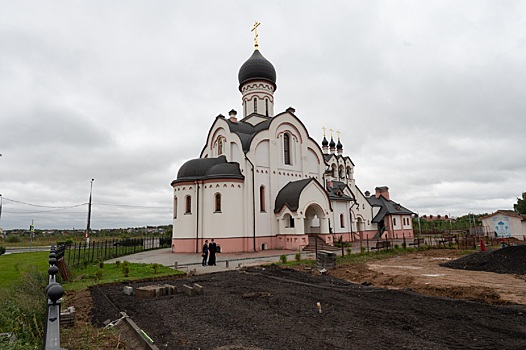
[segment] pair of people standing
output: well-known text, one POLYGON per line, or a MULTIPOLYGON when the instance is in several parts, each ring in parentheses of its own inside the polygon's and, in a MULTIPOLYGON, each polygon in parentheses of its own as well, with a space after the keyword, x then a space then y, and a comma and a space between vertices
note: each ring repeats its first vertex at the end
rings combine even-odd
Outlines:
POLYGON ((210 244, 208 244, 208 240, 205 240, 205 242, 202 249, 202 266, 206 266, 207 265, 212 266, 216 266, 216 258, 217 246, 213 239, 212 238, 210 244))

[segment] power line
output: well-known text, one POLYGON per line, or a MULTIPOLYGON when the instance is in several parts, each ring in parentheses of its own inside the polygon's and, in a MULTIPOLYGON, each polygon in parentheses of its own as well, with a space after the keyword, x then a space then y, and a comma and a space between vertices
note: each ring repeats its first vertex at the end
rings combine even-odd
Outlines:
POLYGON ((86 203, 78 204, 70 206, 57 206, 41 205, 28 203, 11 199, 4 197, 2 199, 13 202, 30 206, 47 208, 64 209, 72 208, 82 206, 88 204, 86 203))

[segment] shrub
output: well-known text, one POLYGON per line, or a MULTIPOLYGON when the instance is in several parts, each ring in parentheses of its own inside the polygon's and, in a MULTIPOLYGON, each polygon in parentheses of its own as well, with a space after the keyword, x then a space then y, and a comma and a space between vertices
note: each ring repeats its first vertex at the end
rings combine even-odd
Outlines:
POLYGON ((129 277, 130 268, 129 266, 129 262, 127 261, 125 261, 121 264, 121 268, 125 277, 129 277))
POLYGON ((301 259, 301 255, 299 252, 295 254, 295 261, 300 261, 301 259))
POLYGON ((6 250, 6 248, 2 246, 0 246, 0 255, 5 254, 6 250))
POLYGON ((360 252, 363 254, 366 250, 366 248, 362 246, 361 248, 360 246, 360 252))
POLYGON ((12 235, 8 235, 6 239, 6 242, 11 243, 20 243, 22 240, 20 236, 15 234, 10 234, 12 235))
POLYGON ((287 256, 285 254, 281 254, 283 255, 280 255, 279 261, 282 263, 286 263, 287 261, 287 256))
POLYGON ((158 274, 160 266, 161 265, 157 263, 153 263, 155 264, 152 264, 153 274, 158 274))
POLYGON ((399 245, 397 244, 395 244, 394 247, 395 249, 399 249, 399 245))
POLYGON ((352 249, 351 247, 347 247, 346 250, 347 255, 351 255, 352 249))
POLYGON ((103 276, 103 272, 102 269, 98 269, 95 274, 95 279, 97 282, 101 280, 103 276))
POLYGON ((121 264, 121 261, 120 260, 116 260, 115 263, 116 267, 119 268, 121 264))

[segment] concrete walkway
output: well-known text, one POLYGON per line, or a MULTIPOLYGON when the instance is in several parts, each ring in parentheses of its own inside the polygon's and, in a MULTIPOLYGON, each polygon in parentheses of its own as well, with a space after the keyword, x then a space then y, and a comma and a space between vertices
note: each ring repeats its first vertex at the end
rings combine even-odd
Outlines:
MULTIPOLYGON (((176 269, 189 273, 195 270, 195 274, 215 272, 238 269, 243 266, 251 266, 279 262, 280 255, 287 255, 287 261, 294 261, 297 251, 285 250, 268 250, 255 252, 241 253, 216 253, 216 266, 202 266, 201 262, 202 258, 200 254, 192 253, 172 253, 170 248, 165 248, 137 253, 106 261, 106 263, 113 263, 117 260, 133 263, 145 263, 149 264, 156 263, 166 266, 171 267, 177 266, 176 269)), ((309 253, 301 252, 301 259, 315 259, 314 253, 309 253)))

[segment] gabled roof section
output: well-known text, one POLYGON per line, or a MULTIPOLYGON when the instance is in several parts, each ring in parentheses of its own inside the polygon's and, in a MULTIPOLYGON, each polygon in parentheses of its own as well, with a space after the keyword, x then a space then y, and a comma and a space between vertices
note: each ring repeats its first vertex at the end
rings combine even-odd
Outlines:
POLYGON ((280 211, 283 206, 287 206, 291 211, 295 211, 298 209, 300 196, 303 189, 312 181, 316 181, 312 178, 307 178, 309 179, 304 179, 290 182, 281 189, 278 194, 275 201, 275 205, 274 212, 277 213, 280 211))
POLYGON ((354 196, 348 187, 344 182, 336 181, 331 182, 333 183, 332 187, 331 187, 327 185, 327 190, 329 199, 332 200, 347 201, 351 201, 356 202, 356 200, 354 196), (345 194, 345 189, 348 189, 352 196, 349 196, 345 194))
POLYGON ((512 210, 498 210, 493 213, 479 218, 479 220, 482 219, 489 218, 496 215, 500 214, 506 216, 512 217, 516 217, 520 219, 522 221, 526 220, 526 215, 522 214, 520 214, 512 210))
POLYGON ((377 223, 381 221, 387 215, 409 215, 413 214, 413 212, 397 203, 391 200, 387 200, 384 196, 379 196, 377 199, 374 194, 367 199, 369 203, 373 206, 381 208, 377 215, 373 218, 372 222, 377 223))
POLYGON ((332 153, 330 154, 325 154, 323 155, 326 163, 328 163, 331 158, 334 157, 336 158, 336 160, 342 159, 345 160, 349 160, 353 166, 355 166, 354 162, 352 160, 349 156, 345 156, 332 153))
MULTIPOLYGON (((268 130, 270 124, 273 119, 269 118, 268 119, 255 125, 249 123, 244 121, 233 122, 230 120, 226 120, 227 123, 231 132, 237 134, 242 144, 243 152, 246 153, 249 151, 251 142, 256 134, 263 130, 268 130)), ((253 115, 246 117, 249 118, 253 115)), ((260 116, 266 118, 268 117, 260 116)))

